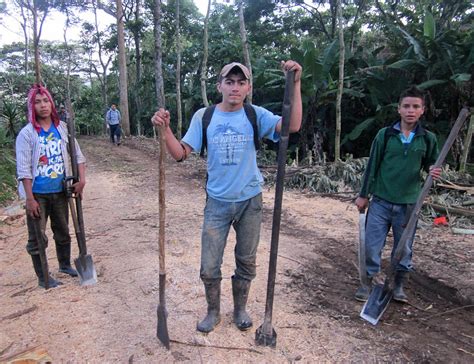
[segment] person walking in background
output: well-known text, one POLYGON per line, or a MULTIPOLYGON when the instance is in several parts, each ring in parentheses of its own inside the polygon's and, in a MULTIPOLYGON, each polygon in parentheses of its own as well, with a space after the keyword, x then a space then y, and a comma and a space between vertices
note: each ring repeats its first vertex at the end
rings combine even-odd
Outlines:
POLYGON ((106 117, 107 126, 110 130, 110 136, 112 144, 120 145, 121 129, 120 124, 121 120, 121 116, 120 112, 117 108, 117 105, 113 102, 110 108, 107 112, 106 117))
POLYGON ((60 107, 59 117, 60 121, 67 122, 68 120, 68 116, 69 116, 64 106, 64 105, 61 104, 60 107))
MULTIPOLYGON (((373 141, 367 166, 363 179, 361 190, 355 204, 360 211, 364 211, 368 207, 366 223, 366 267, 369 280, 369 286, 362 285, 356 290, 355 298, 360 301, 366 301, 369 297, 373 277, 381 270, 381 254, 386 242, 387 235, 391 227, 393 232, 394 242, 392 250, 392 258, 396 249, 413 207, 417 200, 421 189, 421 170, 429 172, 434 179, 440 178, 441 168, 432 168, 438 156, 438 148, 436 136, 431 132, 422 127, 419 121, 424 112, 425 106, 423 92, 415 87, 411 87, 400 94, 398 110, 401 119, 390 126, 380 130, 373 141), (372 197, 369 204, 369 193, 372 197)), ((409 302, 403 288, 412 267, 412 248, 415 232, 414 230, 396 270, 394 293, 393 299, 400 302, 409 302)))
MULTIPOLYGON (((220 321, 221 268, 224 251, 231 225, 236 232, 235 260, 236 266, 232 280, 232 290, 234 302, 233 321, 239 330, 248 330, 252 325, 252 321, 246 310, 246 306, 251 283, 256 275, 256 256, 260 235, 262 216, 262 191, 263 179, 256 162, 257 141, 263 137, 278 142, 282 123, 281 117, 261 107, 243 104, 251 90, 250 73, 247 67, 237 62, 224 65, 218 76, 217 90, 222 96, 222 101, 213 107, 200 109, 194 114, 189 129, 181 142, 177 140, 170 127, 170 112, 161 108, 154 114, 152 121, 154 125, 163 127, 168 152, 179 162, 185 160, 192 151, 199 152, 207 143, 207 167, 208 177, 206 186, 207 198, 204 214, 201 242, 201 260, 200 277, 204 285, 207 304, 207 314, 203 320, 197 324, 197 330, 206 333, 211 332, 220 321)), ((295 83, 290 122, 290 133, 299 131, 302 120, 301 79, 302 67, 292 60, 282 63, 283 72, 295 71, 295 83)))
MULTIPOLYGON (((26 216, 28 232, 28 242, 26 248, 32 259, 35 272, 38 278, 39 286, 45 288, 45 278, 43 274, 34 224, 34 219, 40 219, 41 233, 46 246, 48 241, 45 231, 48 218, 50 219, 59 263, 59 271, 72 276, 78 276, 77 272, 71 266, 70 260, 71 254, 71 240, 68 223, 68 203, 63 183, 65 178, 72 175, 71 162, 69 152, 67 125, 59 119, 53 100, 48 90, 40 85, 33 85, 28 94, 28 123, 20 132, 16 140, 17 175, 19 182, 19 194, 21 198, 26 198, 26 216)), ((79 180, 72 185, 75 193, 81 195, 86 182, 85 175, 85 158, 76 142, 76 150, 79 176, 79 180)), ((49 276, 49 287, 55 287, 62 283, 49 276)))

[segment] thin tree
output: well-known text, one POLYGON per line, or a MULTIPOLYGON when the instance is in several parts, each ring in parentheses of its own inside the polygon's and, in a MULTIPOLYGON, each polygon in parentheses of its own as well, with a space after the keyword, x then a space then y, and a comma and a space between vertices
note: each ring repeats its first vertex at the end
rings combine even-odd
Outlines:
POLYGON ((180 0, 176 0, 176 50, 177 54, 176 69, 176 93, 177 115, 177 138, 181 140, 182 132, 182 119, 181 96, 181 51, 180 28, 180 0))
POLYGON ((208 5, 206 15, 204 22, 203 48, 203 59, 201 69, 201 75, 200 79, 201 85, 201 93, 204 106, 207 107, 209 106, 209 102, 207 98, 207 91, 206 87, 207 77, 207 72, 208 50, 208 35, 209 19, 211 4, 211 0, 208 0, 208 5))
POLYGON ((123 131, 126 136, 130 136, 129 110, 128 103, 128 86, 127 73, 126 60, 125 39, 124 32, 123 9, 121 0, 116 0, 116 16, 117 22, 118 54, 119 78, 120 103, 120 107, 122 122, 121 120, 123 131))
MULTIPOLYGON (((243 0, 237 2, 238 7, 239 19, 239 24, 241 39, 243 55, 245 63, 250 72, 250 80, 251 86, 253 82, 252 77, 252 68, 251 64, 249 47, 248 42, 247 33, 246 29, 243 8, 243 0)), ((248 102, 252 104, 252 93, 253 87, 247 97, 248 102)))
POLYGON ((345 53, 344 34, 343 24, 342 9, 342 4, 341 0, 337 0, 337 12, 339 41, 339 73, 337 94, 336 101, 336 120, 335 143, 335 161, 341 160, 340 159, 341 117, 341 107, 343 90, 344 72, 345 53))

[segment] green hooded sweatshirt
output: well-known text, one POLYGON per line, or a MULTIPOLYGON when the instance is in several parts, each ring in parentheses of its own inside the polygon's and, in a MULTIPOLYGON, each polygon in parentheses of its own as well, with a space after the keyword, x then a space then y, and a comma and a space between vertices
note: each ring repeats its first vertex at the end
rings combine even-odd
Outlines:
POLYGON ((372 144, 368 164, 364 176, 361 191, 359 196, 367 198, 370 194, 395 204, 415 204, 422 186, 421 171, 423 169, 428 172, 430 166, 434 164, 439 153, 436 136, 418 124, 414 130, 415 134, 410 144, 403 144, 400 137, 400 131, 394 127, 399 123, 395 123, 390 127, 383 128, 377 134, 372 144))

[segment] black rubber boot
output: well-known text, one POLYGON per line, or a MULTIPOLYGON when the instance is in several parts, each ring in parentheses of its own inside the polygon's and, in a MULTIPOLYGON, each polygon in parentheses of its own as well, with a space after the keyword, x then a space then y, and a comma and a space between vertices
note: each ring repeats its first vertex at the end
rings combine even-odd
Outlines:
POLYGON ((232 279, 232 288, 234 304, 234 308, 233 319, 235 323, 239 330, 243 331, 247 330, 252 327, 253 323, 250 317, 246 311, 246 306, 251 283, 251 281, 244 279, 240 279, 233 276, 232 279))
POLYGON ((76 270, 72 268, 70 261, 71 251, 71 243, 63 245, 56 244, 57 258, 58 258, 59 266, 59 272, 67 274, 73 277, 79 276, 76 270))
POLYGON ((221 284, 220 279, 216 279, 209 282, 204 282, 206 296, 206 300, 208 305, 206 317, 202 321, 197 324, 197 330, 204 333, 208 333, 212 331, 217 325, 220 321, 220 302, 221 284))
MULTIPOLYGON (((41 259, 39 255, 31 255, 32 260, 34 269, 36 274, 38 278, 38 285, 43 288, 45 288, 45 282, 41 265, 41 259)), ((62 284, 63 283, 59 281, 54 279, 50 274, 49 277, 49 288, 54 288, 62 284)))
POLYGON ((403 286, 406 281, 407 281, 408 277, 408 272, 404 271, 397 271, 395 275, 394 281, 395 285, 394 284, 393 298, 394 300, 399 302, 406 303, 408 302, 408 298, 406 294, 404 293, 403 286))
POLYGON ((368 278, 368 285, 363 285, 361 284, 358 288, 355 294, 355 299, 359 301, 363 302, 367 301, 368 297, 369 297, 372 286, 372 278, 368 278))

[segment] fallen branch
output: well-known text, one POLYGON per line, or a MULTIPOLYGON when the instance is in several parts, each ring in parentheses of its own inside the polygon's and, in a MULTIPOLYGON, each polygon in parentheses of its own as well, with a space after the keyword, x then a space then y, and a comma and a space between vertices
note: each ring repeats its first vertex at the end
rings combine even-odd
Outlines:
POLYGON ((441 316, 450 313, 460 310, 464 309, 473 308, 474 306, 474 305, 469 305, 465 306, 459 307, 449 310, 439 313, 425 317, 419 318, 422 320, 426 320, 430 319, 434 317, 441 316))
POLYGON ((450 213, 469 217, 474 217, 474 211, 472 210, 456 207, 450 207, 432 203, 425 203, 424 205, 432 207, 435 210, 441 212, 446 212, 446 211, 450 213))
POLYGON ((34 305, 32 307, 22 310, 6 316, 2 318, 2 321, 16 318, 29 313, 37 309, 37 307, 38 306, 34 305))
POLYGON ((233 347, 223 346, 209 345, 199 344, 201 343, 184 342, 177 340, 170 339, 170 343, 171 342, 184 345, 199 347, 208 348, 214 348, 228 350, 234 350, 247 351, 260 354, 264 354, 263 353, 257 350, 251 348, 233 347))

